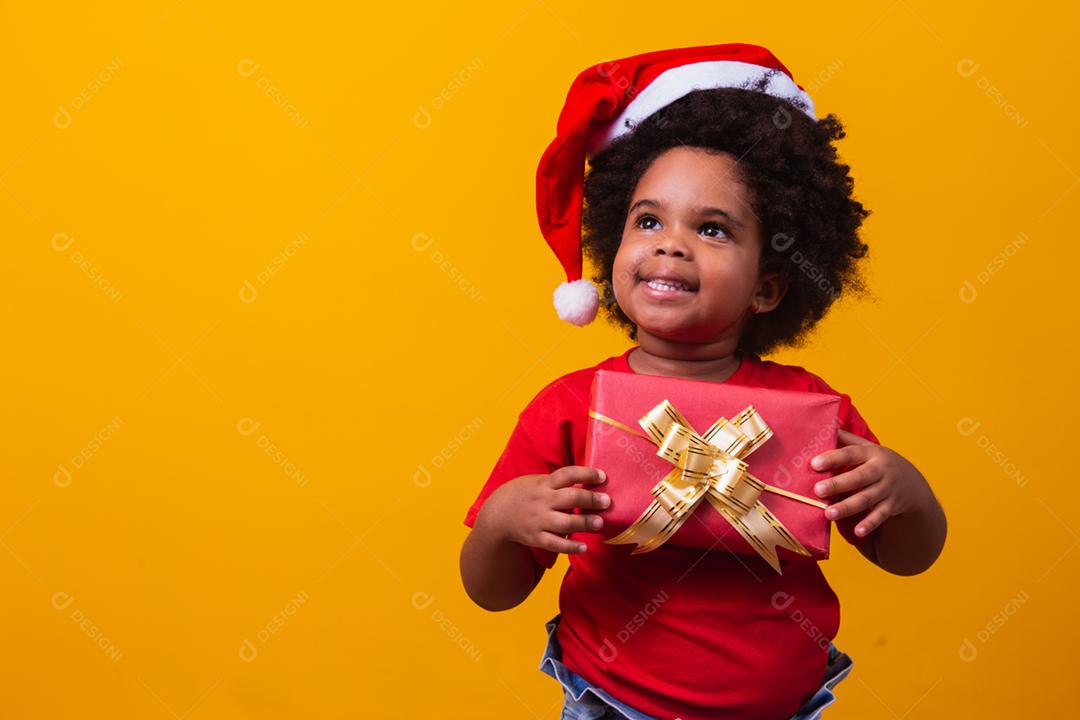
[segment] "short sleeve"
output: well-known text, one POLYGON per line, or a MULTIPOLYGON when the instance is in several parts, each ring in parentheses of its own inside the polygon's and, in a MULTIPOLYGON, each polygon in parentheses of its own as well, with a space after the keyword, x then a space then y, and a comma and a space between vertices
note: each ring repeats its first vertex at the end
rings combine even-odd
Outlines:
MULTIPOLYGON (((818 377, 814 376, 817 386, 816 391, 839 395, 841 401, 838 414, 841 428, 853 433, 880 445, 880 442, 856 408, 848 394, 839 393, 834 390, 818 377)), ((861 537, 855 534, 854 529, 869 513, 869 509, 834 521, 839 534, 851 545, 858 545, 872 540, 871 536, 861 537)), ((836 503, 854 493, 847 493, 834 496, 829 498, 830 504, 836 503)))
MULTIPOLYGON (((522 475, 539 474, 549 474, 566 463, 546 455, 538 447, 526 429, 524 416, 520 416, 503 451, 485 484, 465 516, 464 523, 472 528, 481 507, 494 490, 506 482, 522 475)), ((549 569, 555 564, 558 554, 552 551, 527 545, 536 562, 549 569)))

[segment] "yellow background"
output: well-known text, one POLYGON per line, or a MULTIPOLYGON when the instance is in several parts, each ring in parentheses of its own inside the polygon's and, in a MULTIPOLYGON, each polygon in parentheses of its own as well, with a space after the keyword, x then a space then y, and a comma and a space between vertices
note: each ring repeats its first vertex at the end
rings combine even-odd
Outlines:
POLYGON ((1080 165, 1073 118, 1077 12, 1065 5, 1003 3, 963 8, 920 0, 830 4, 596 4, 540 0, 468 7, 304 4, 296 9, 172 0, 132 5, 5 3, 0 50, 6 77, 0 160, 4 315, 0 582, 4 589, 0 715, 27 718, 558 717, 561 690, 537 669, 565 558, 521 607, 495 615, 473 606, 457 574, 464 516, 506 440, 519 409, 550 379, 626 349, 627 340, 601 322, 580 330, 556 319, 549 297, 562 275, 536 228, 533 175, 573 76, 587 65, 649 50, 739 40, 772 47, 825 112, 838 112, 850 134, 839 146, 873 215, 865 225, 875 301, 839 305, 807 348, 771 357, 811 369, 853 399, 883 443, 910 458, 930 480, 949 515, 949 540, 939 563, 921 577, 890 577, 839 540, 824 570, 844 604, 838 644, 856 660, 830 718, 1066 715, 1073 709, 1079 516, 1073 437, 1077 189, 1080 165))

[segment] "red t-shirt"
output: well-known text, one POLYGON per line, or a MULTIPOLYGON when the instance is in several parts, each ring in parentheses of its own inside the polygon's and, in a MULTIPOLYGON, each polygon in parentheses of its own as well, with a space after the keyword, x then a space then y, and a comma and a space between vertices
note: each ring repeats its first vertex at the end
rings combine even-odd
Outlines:
MULTIPOLYGON (((572 533, 569 538, 588 544, 588 552, 568 555, 569 566, 558 596, 562 616, 557 635, 567 667, 618 699, 656 718, 690 720, 775 720, 791 716, 821 685, 827 661, 827 649, 839 626, 839 601, 815 561, 781 557, 782 575, 776 574, 762 558, 679 547, 670 542, 652 551, 631 557, 632 546, 606 544, 598 533, 572 533)), ((590 385, 596 369, 632 372, 627 357, 636 346, 595 366, 564 375, 543 388, 520 414, 506 447, 464 521, 471 528, 482 504, 497 486, 521 475, 549 473, 562 466, 583 464, 590 385)), ((847 395, 835 392, 819 377, 798 366, 784 365, 745 354, 739 367, 726 383, 840 395, 841 427, 878 443, 847 395)), ((866 511, 835 522, 841 535, 852 544, 868 542, 852 532, 866 511)), ((533 557, 546 568, 552 567, 558 554, 530 547, 533 557)))

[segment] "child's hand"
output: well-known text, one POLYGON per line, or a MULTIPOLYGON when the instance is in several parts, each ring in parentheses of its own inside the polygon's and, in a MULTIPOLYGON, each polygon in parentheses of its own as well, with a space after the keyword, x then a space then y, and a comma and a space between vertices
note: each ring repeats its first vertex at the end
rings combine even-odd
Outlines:
POLYGON ((840 502, 830 505, 826 512, 828 519, 835 520, 874 508, 854 530, 857 535, 864 537, 872 532, 889 518, 924 506, 933 495, 928 483, 919 471, 901 455, 846 430, 838 429, 838 440, 844 446, 820 454, 812 459, 811 466, 820 471, 851 466, 856 467, 815 484, 815 492, 822 497, 850 491, 859 491, 840 502))
POLYGON ((574 507, 586 510, 606 508, 611 502, 606 494, 582 488, 570 487, 576 483, 602 483, 607 479, 599 469, 581 466, 565 466, 547 475, 525 475, 506 482, 494 491, 481 508, 480 514, 486 514, 484 521, 500 536, 524 545, 536 547, 559 553, 578 553, 586 551, 586 545, 561 537, 570 532, 597 531, 604 521, 598 514, 573 514, 574 507))

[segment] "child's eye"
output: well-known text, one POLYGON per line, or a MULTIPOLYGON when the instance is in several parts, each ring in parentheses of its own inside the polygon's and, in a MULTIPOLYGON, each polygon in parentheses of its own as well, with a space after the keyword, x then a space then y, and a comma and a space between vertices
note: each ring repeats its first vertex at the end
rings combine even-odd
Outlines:
POLYGON ((658 221, 654 216, 648 215, 641 215, 635 223, 635 227, 643 229, 655 229, 652 227, 643 227, 642 224, 644 222, 650 221, 659 223, 658 221))
POLYGON ((729 235, 726 229, 716 223, 708 223, 702 226, 701 231, 709 237, 728 237, 729 235), (722 235, 709 233, 710 230, 716 230, 723 234, 722 235))

